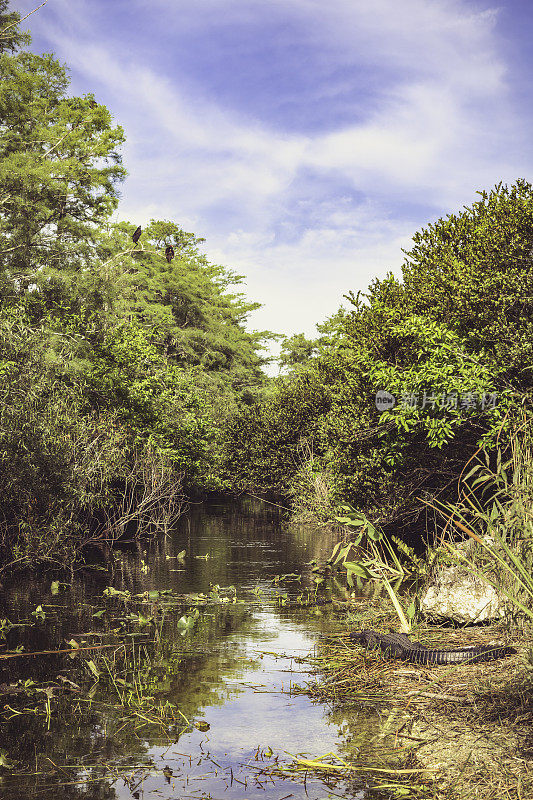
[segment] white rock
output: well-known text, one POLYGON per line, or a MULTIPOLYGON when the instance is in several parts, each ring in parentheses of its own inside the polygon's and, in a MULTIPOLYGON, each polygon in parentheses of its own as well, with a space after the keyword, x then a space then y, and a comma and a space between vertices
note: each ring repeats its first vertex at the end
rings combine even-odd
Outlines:
POLYGON ((483 579, 466 571, 463 567, 456 565, 448 567, 442 567, 426 590, 420 602, 421 611, 427 617, 435 619, 450 619, 460 623, 470 623, 494 620, 504 616, 505 610, 504 603, 494 588, 483 579))

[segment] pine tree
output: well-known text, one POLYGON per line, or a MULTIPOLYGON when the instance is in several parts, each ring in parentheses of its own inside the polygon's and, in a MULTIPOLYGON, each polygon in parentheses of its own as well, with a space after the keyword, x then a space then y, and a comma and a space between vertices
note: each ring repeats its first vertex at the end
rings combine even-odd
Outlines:
POLYGON ((0 53, 9 50, 12 52, 18 48, 21 44, 27 43, 31 40, 29 34, 21 32, 19 25, 20 19, 20 14, 16 12, 8 12, 8 0, 0 0, 0 53))
MULTIPOLYGON (((117 184, 125 175, 118 148, 124 139, 122 128, 112 126, 111 115, 105 106, 97 104, 93 96, 67 97, 69 81, 65 67, 49 54, 39 56, 28 52, 20 52, 14 55, 5 52, 0 55, 0 226, 1 292, 4 297, 19 298, 38 287, 36 300, 59 302, 65 292, 72 295, 94 260, 97 228, 107 219, 118 203, 117 184)), ((13 27, 9 46, 13 49, 22 38, 13 27)))

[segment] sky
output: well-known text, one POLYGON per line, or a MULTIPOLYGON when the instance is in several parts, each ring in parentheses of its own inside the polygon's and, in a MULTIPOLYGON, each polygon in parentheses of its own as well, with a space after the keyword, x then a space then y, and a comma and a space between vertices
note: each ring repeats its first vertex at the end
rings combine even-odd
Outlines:
MULTIPOLYGON (((391 271, 400 276, 404 249, 409 249, 412 235, 423 226, 476 201, 476 191, 532 176, 533 1, 527 0, 222 0, 49 0, 22 24, 33 34, 32 51, 53 53, 71 69, 71 94, 93 93, 125 130, 124 163, 128 172, 116 218, 143 225, 151 218, 169 219, 206 240, 202 247, 209 260, 245 276, 244 293, 264 306, 250 316, 249 328, 315 337, 315 327, 337 311, 349 291, 365 290, 371 281, 391 271)), ((12 0, 10 7, 24 15, 39 5, 39 0, 12 0)))

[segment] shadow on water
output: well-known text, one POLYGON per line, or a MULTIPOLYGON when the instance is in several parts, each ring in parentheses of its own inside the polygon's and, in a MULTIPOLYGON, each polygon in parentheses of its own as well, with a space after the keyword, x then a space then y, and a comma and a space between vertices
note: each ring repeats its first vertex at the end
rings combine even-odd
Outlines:
POLYGON ((291 763, 290 754, 314 758, 332 752, 348 756, 355 723, 292 689, 309 679, 313 663, 303 660, 311 652, 318 635, 335 629, 336 622, 329 608, 280 608, 278 595, 295 597, 314 586, 308 562, 313 558, 325 560, 331 551, 332 537, 322 531, 288 525, 278 509, 251 501, 193 507, 169 537, 145 550, 120 555, 113 578, 103 572, 78 577, 71 585, 51 588, 50 579, 29 579, 3 588, 0 616, 14 625, 4 624, 0 655, 23 647, 25 652, 96 646, 94 650, 0 660, 0 684, 12 691, 0 696, 0 798, 86 798, 223 798, 238 800, 367 796, 361 785, 280 776, 275 768, 291 763), (302 574, 302 580, 276 584, 275 577, 286 573, 302 574), (29 682, 23 703, 18 693, 23 681, 29 682), (102 594, 110 582, 117 593, 110 597, 102 594))

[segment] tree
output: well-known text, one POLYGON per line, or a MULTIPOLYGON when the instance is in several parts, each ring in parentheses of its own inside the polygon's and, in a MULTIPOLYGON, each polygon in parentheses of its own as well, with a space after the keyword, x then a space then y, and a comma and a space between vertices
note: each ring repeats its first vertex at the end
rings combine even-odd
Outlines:
POLYGON ((172 363, 185 367, 198 367, 204 375, 209 375, 212 385, 224 384, 238 391, 252 385, 261 385, 265 377, 260 368, 267 360, 260 353, 265 341, 274 335, 267 332, 248 332, 245 327, 247 318, 260 304, 247 301, 244 296, 231 290, 244 279, 225 267, 211 264, 198 248, 204 240, 184 231, 174 222, 152 220, 143 230, 142 249, 131 250, 128 243, 134 226, 124 221, 101 233, 99 253, 110 275, 109 290, 116 292, 112 299, 107 291, 108 302, 114 305, 118 314, 135 318, 148 333, 150 339, 172 363), (173 249, 174 259, 167 259, 168 247, 173 249))
POLYGON ((80 98, 67 97, 68 81, 66 70, 53 56, 22 52, 15 55, 3 53, 0 58, 0 255, 2 259, 1 290, 5 298, 16 299, 34 292, 33 306, 60 301, 65 293, 72 298, 77 285, 85 283, 88 268, 94 264, 96 231, 118 204, 117 184, 125 175, 118 149, 124 138, 121 127, 112 127, 110 112, 90 95, 80 98))
POLYGON ((20 19, 20 14, 16 12, 8 12, 8 0, 0 0, 0 53, 7 50, 14 51, 22 44, 30 42, 30 36, 20 31, 19 25, 20 19))
POLYGON ((265 403, 244 412, 231 423, 228 463, 249 489, 283 491, 310 505, 301 476, 312 478, 319 472, 328 485, 329 502, 349 501, 388 522, 413 526, 425 511, 419 496, 453 492, 465 463, 482 444, 503 443, 515 416, 531 402, 533 338, 533 187, 520 180, 512 187, 498 185, 470 207, 428 226, 413 236, 414 245, 403 266, 403 283, 391 275, 372 283, 366 295, 347 294, 352 309, 339 311, 323 328, 318 353, 278 382, 278 390, 265 403), (396 405, 385 410, 376 406, 376 392, 385 390, 396 398, 396 405), (307 472, 297 442, 308 441, 307 472), (248 452, 253 455, 254 468, 246 472, 244 460, 248 452), (325 402, 311 404, 319 386, 325 402))
MULTIPOLYGON (((429 225, 413 237, 414 247, 407 252, 403 270, 403 287, 397 299, 414 313, 426 316, 453 329, 462 339, 468 351, 491 361, 492 368, 507 385, 523 390, 531 386, 533 346, 533 186, 525 180, 519 180, 509 187, 500 183, 493 190, 479 192, 481 199, 458 214, 452 214, 429 225)), ((377 283, 376 292, 380 293, 382 285, 377 283)))
POLYGON ((317 351, 317 342, 313 340, 307 339, 303 333, 300 333, 284 339, 281 344, 281 351, 279 359, 281 369, 293 367, 298 364, 305 364, 317 351))

